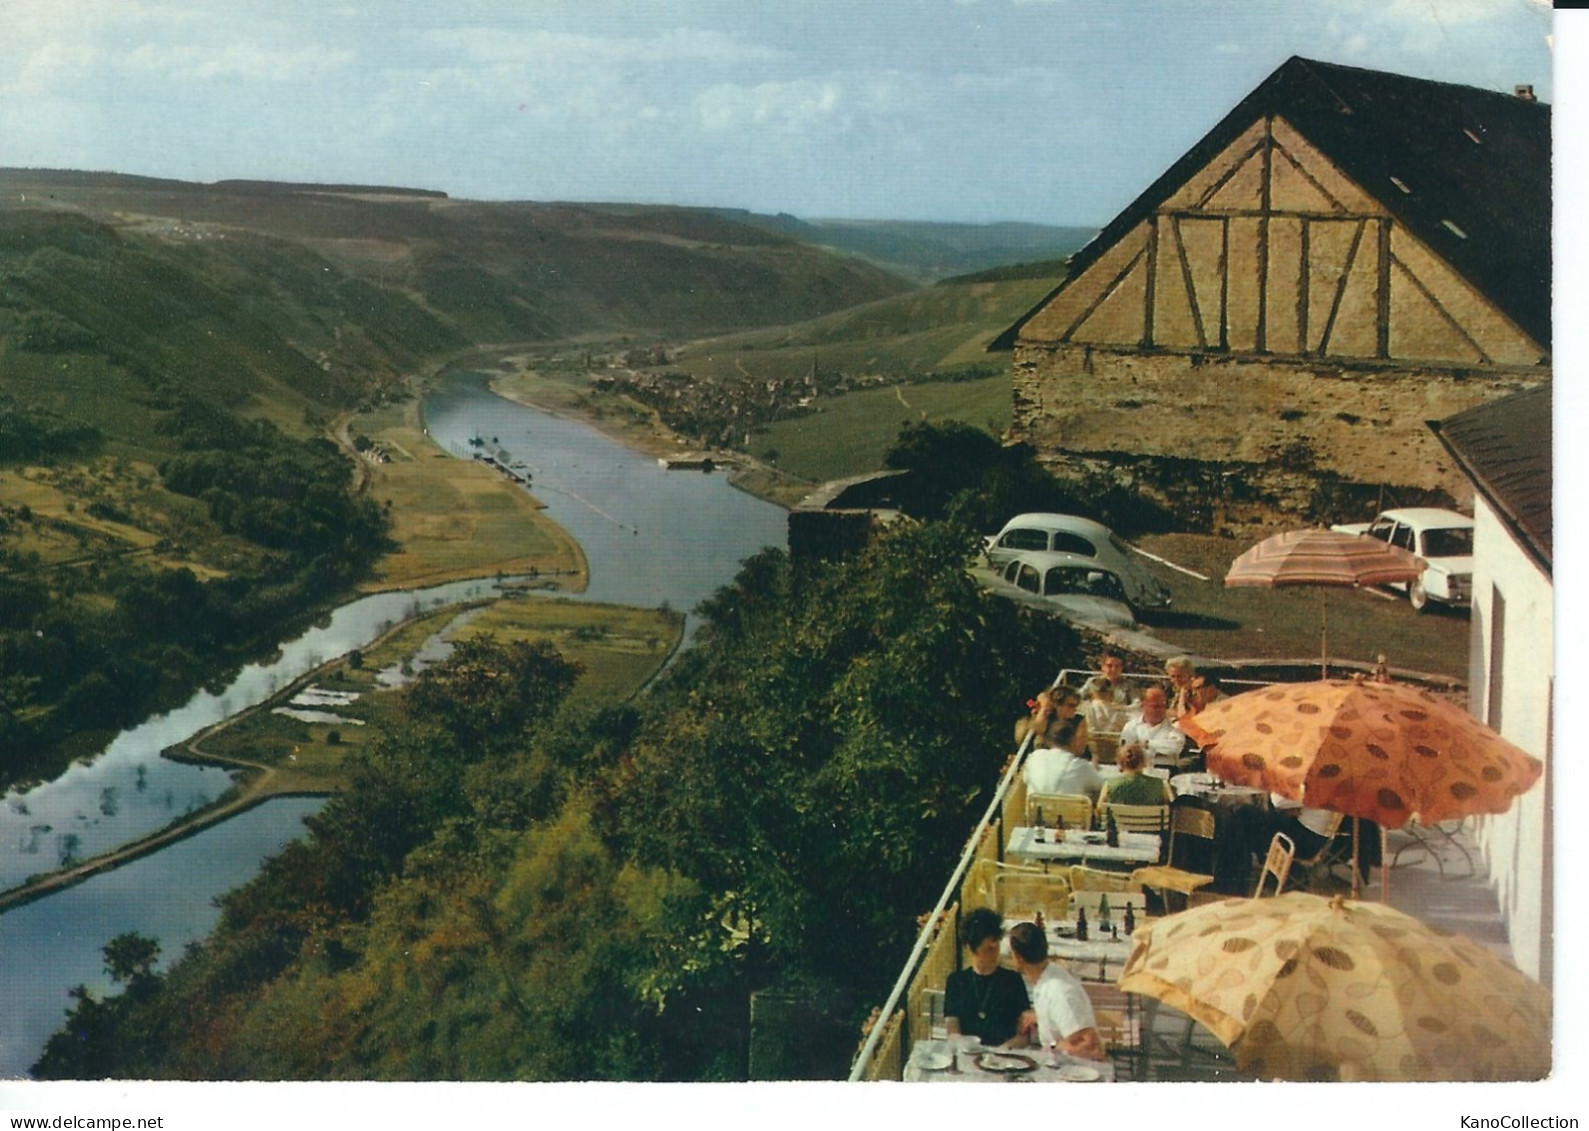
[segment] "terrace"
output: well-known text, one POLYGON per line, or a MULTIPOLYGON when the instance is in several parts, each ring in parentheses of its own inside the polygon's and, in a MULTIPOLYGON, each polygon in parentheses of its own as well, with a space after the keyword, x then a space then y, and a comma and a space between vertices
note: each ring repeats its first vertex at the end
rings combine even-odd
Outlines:
MULTIPOLYGON (((943 988, 948 975, 965 964, 965 952, 957 942, 961 915, 975 907, 994 907, 1007 922, 1030 919, 1039 902, 1021 882, 1022 868, 1009 859, 1012 833, 1027 824, 1027 801, 1021 771, 1031 746, 1029 738, 1010 761, 984 814, 968 838, 965 848, 852 1066, 850 1080, 925 1079, 911 1054, 944 1045, 943 988)), ((1110 1056, 1103 1078, 1140 1081, 1253 1081, 1261 1077, 1239 1069, 1231 1052, 1214 1034, 1177 1009, 1144 996, 1122 992, 1115 983, 1131 945, 1123 939, 1118 944, 1106 941, 1052 951, 1082 982, 1093 1003, 1110 1056)), ((1509 963, 1513 957, 1500 907, 1481 860, 1482 821, 1467 818, 1422 830, 1397 830, 1387 833, 1384 862, 1360 897, 1365 901, 1384 899, 1387 879, 1389 905, 1431 927, 1466 937, 1509 963)), ((1314 891, 1350 890, 1342 868, 1323 866, 1312 878, 1314 891)), ((1073 686, 1092 673, 1065 670, 1055 680, 1073 686)), ((1051 1078, 1045 1067, 1034 1079, 1051 1078)), ((1145 687, 1154 676, 1138 676, 1145 687)))

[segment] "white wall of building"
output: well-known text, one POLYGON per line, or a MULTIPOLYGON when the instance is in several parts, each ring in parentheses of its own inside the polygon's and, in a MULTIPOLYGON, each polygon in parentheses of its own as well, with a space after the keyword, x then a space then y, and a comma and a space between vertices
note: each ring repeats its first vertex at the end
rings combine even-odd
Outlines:
POLYGON ((1481 495, 1475 502, 1475 547, 1470 679, 1470 711, 1520 747, 1546 762, 1543 778, 1505 814, 1478 818, 1479 843, 1507 925, 1514 960, 1521 970, 1548 985, 1551 981, 1553 916, 1551 789, 1552 692, 1554 673, 1554 603, 1551 577, 1533 561, 1481 495))

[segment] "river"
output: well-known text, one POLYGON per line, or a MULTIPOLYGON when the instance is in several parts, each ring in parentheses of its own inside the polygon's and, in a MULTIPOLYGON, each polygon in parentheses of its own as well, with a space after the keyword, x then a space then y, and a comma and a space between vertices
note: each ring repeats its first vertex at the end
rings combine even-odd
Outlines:
MULTIPOLYGON (((588 426, 544 414, 494 395, 480 383, 459 381, 425 398, 426 423, 439 445, 464 459, 476 454, 475 437, 530 473, 533 493, 585 550, 592 582, 578 599, 688 610, 733 578, 740 561, 767 545, 785 544, 786 512, 735 489, 720 474, 664 471, 654 459, 624 449, 588 426)), ((183 707, 122 732, 93 761, 75 765, 57 779, 0 799, 0 890, 59 866, 64 858, 91 856, 129 842, 216 798, 231 783, 228 772, 161 759, 159 751, 266 699, 299 675, 374 639, 389 625, 426 608, 465 601, 494 591, 494 580, 363 597, 337 610, 326 623, 283 645, 277 659, 248 667, 220 694, 201 692, 183 707)), ((248 879, 266 856, 302 832, 301 819, 321 801, 282 798, 84 884, 0 915, 0 1079, 23 1075, 63 1018, 69 988, 80 983, 105 989, 99 949, 114 934, 131 929, 160 939, 166 961, 180 954, 183 943, 206 934, 217 918, 212 899, 248 879)))

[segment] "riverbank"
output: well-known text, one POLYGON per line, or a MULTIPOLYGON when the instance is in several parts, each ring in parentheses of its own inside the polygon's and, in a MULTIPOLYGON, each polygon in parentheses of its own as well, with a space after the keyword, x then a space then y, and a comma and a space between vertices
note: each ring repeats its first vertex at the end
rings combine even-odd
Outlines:
POLYGON ((789 510, 817 484, 788 474, 740 450, 703 450, 667 426, 653 409, 620 395, 595 390, 586 372, 541 365, 541 353, 527 346, 517 345, 476 352, 441 369, 439 376, 466 372, 484 374, 493 393, 531 409, 592 427, 614 442, 660 461, 692 456, 710 458, 717 467, 725 468, 729 483, 755 497, 789 510))
POLYGON ((583 592, 588 583, 589 565, 582 547, 567 531, 544 515, 545 506, 523 487, 479 462, 447 451, 429 435, 418 398, 356 416, 350 427, 373 442, 370 450, 357 454, 367 493, 386 508, 397 549, 380 559, 373 577, 360 584, 360 592, 372 593, 496 575, 534 575, 565 592, 583 592))
POLYGON ((431 637, 471 611, 480 614, 453 632, 452 640, 487 634, 503 639, 551 639, 567 657, 584 668, 573 698, 604 702, 623 701, 649 685, 683 643, 683 618, 679 613, 577 602, 542 600, 520 588, 493 599, 470 601, 399 621, 361 650, 357 668, 340 655, 298 676, 265 700, 203 729, 185 741, 161 752, 167 760, 226 769, 242 775, 222 797, 148 834, 66 868, 29 878, 25 883, 0 893, 0 913, 59 891, 150 854, 278 797, 329 797, 342 790, 341 763, 363 745, 340 737, 355 730, 354 721, 305 724, 273 713, 312 685, 357 686, 366 704, 356 721, 368 725, 395 716, 398 688, 383 688, 378 673, 399 667, 431 637))

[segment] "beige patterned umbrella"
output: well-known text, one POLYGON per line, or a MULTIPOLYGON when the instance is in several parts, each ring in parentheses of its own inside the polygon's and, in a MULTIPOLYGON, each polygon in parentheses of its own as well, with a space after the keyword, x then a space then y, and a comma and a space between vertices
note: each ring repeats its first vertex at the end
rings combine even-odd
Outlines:
POLYGON ((1384 905, 1294 893, 1266 899, 1233 899, 1196 907, 1140 929, 1118 985, 1125 991, 1149 995, 1191 1015, 1234 1051, 1238 1066, 1265 1079, 1403 1081, 1506 1081, 1542 1079, 1551 1068, 1551 1003, 1546 989, 1473 941, 1435 929, 1384 905))

